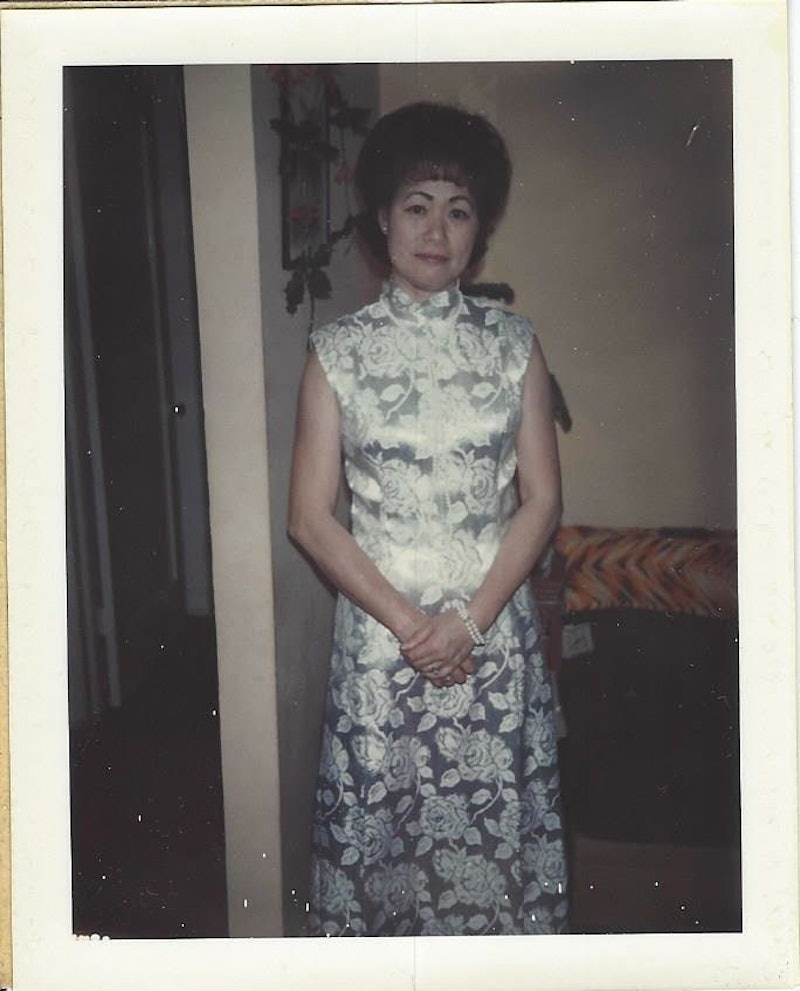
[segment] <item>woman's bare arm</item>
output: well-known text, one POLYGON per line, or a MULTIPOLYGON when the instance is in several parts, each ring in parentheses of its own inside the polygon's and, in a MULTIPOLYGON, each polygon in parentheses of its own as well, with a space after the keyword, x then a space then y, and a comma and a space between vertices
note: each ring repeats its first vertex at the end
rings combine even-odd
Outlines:
POLYGON ((557 526, 562 511, 560 470, 552 409, 549 373, 538 341, 534 338, 523 385, 521 421, 516 440, 520 505, 504 536, 492 565, 468 607, 479 628, 484 631, 492 624, 509 598, 530 573, 557 526))
POLYGON ((340 482, 341 464, 340 415, 337 401, 316 355, 312 353, 308 359, 300 386, 291 477, 289 518, 289 535, 319 567, 335 586, 401 639, 415 629, 424 616, 387 581, 349 533, 333 515, 340 482))

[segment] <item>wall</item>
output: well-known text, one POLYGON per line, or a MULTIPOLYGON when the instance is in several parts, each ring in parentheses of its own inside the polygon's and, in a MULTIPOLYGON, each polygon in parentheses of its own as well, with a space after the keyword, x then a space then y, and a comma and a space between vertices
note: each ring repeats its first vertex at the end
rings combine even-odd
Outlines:
POLYGON ((229 926, 231 936, 277 936, 282 932, 279 808, 275 674, 265 396, 259 284, 256 185, 249 68, 245 66, 192 66, 184 70, 208 472, 219 681, 229 926))
POLYGON ((452 101, 486 114, 506 137, 516 171, 507 215, 493 241, 480 279, 509 282, 516 291, 515 309, 534 318, 547 359, 564 392, 574 423, 571 433, 560 436, 565 502, 564 522, 624 526, 736 526, 732 287, 731 118, 727 63, 548 63, 382 66, 380 76, 382 112, 419 98, 452 101))
MULTIPOLYGON (((254 67, 252 74, 255 143, 257 164, 261 294, 268 418, 272 551, 276 620, 277 698, 280 742, 281 806, 285 915, 288 935, 298 931, 303 921, 308 879, 312 801, 318 762, 319 739, 329 659, 334 598, 286 535, 289 478, 297 390, 307 351, 308 309, 304 304, 293 317, 286 312, 283 288, 290 274, 281 267, 279 141, 269 122, 279 114, 277 89, 264 67, 254 67)), ((361 306, 376 295, 378 287, 370 277, 356 249, 336 249, 330 270, 333 292, 329 300, 319 301, 315 320, 318 325, 361 306)), ((374 66, 342 66, 338 73, 343 92, 357 107, 377 105, 377 75, 374 66)))

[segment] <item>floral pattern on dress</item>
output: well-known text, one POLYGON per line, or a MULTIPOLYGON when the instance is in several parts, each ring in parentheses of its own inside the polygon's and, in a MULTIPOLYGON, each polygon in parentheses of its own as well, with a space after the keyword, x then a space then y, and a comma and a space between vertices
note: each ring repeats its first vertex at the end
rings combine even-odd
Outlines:
MULTIPOLYGON (((566 876, 561 828, 557 758, 549 677, 540 648, 539 621, 527 583, 515 592, 475 652, 479 669, 462 685, 439 689, 405 663, 392 634, 343 595, 338 600, 314 822, 309 927, 317 935, 444 935, 561 932, 566 926, 566 876)), ((516 506, 514 439, 520 416, 522 381, 533 341, 530 322, 496 307, 483 305, 451 288, 420 304, 388 285, 377 302, 312 334, 311 341, 339 403, 354 538, 392 583, 421 608, 434 614, 456 599, 467 601, 486 573, 516 506)))

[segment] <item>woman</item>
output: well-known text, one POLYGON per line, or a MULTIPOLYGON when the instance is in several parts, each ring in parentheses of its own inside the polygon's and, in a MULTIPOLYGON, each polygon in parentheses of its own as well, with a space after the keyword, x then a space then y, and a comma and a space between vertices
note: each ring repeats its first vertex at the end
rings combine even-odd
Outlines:
POLYGON ((413 104, 381 118, 366 140, 356 168, 366 239, 390 271, 379 301, 314 332, 299 399, 290 506, 290 533, 339 590, 316 810, 309 924, 314 935, 545 933, 563 930, 566 912, 556 756, 549 682, 539 643, 539 624, 526 579, 560 517, 560 482, 546 365, 527 320, 461 295, 458 279, 479 260, 507 199, 511 170, 503 140, 485 119, 437 104, 413 104), (352 534, 333 517, 342 453, 352 501, 352 534))

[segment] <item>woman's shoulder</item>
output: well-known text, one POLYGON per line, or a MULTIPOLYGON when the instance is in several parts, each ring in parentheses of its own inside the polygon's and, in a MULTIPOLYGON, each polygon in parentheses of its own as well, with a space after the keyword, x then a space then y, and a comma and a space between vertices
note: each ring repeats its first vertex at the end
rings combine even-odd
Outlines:
POLYGON ((355 311, 343 315, 313 330, 310 336, 310 343, 313 347, 324 346, 330 346, 335 340, 340 347, 346 343, 356 344, 365 332, 383 317, 383 311, 380 301, 374 301, 355 311))
POLYGON ((533 323, 529 318, 513 311, 492 299, 476 296, 465 296, 465 307, 468 318, 477 326, 489 330, 503 340, 529 347, 534 334, 533 323))
POLYGON ((316 354, 328 379, 338 392, 346 391, 356 374, 359 363, 359 355, 370 332, 382 318, 383 311, 378 301, 368 304, 360 309, 342 316, 313 330, 309 336, 308 349, 316 354))
POLYGON ((358 346, 367 330, 379 320, 381 315, 380 303, 370 303, 351 313, 347 313, 311 331, 309 338, 309 347, 316 352, 332 350, 340 351, 358 346))

